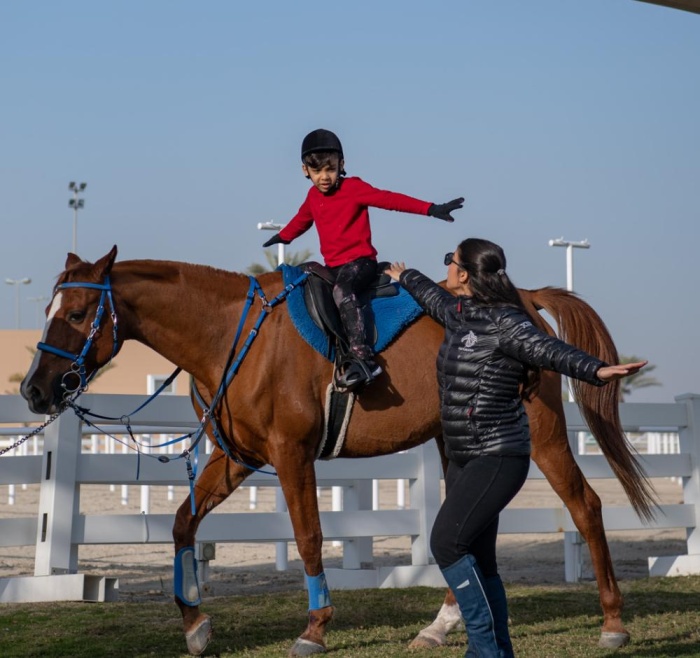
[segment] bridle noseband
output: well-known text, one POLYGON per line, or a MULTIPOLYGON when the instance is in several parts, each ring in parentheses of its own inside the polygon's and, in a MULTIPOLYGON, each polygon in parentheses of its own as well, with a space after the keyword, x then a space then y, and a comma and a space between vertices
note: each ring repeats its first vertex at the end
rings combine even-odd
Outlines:
POLYGON ((93 343, 94 338, 102 322, 105 309, 105 301, 109 304, 111 317, 113 325, 113 345, 110 360, 115 356, 118 348, 118 323, 112 295, 112 290, 109 276, 105 276, 104 283, 78 282, 68 282, 57 285, 54 291, 54 295, 63 289, 78 288, 84 288, 100 290, 101 294, 95 316, 85 343, 81 351, 75 354, 43 342, 37 343, 37 349, 72 361, 69 371, 62 376, 61 385, 64 390, 64 396, 78 395, 85 391, 98 369, 96 369, 87 376, 85 366, 85 359, 93 343), (65 379, 72 375, 79 377, 79 383, 75 388, 71 388, 65 379))

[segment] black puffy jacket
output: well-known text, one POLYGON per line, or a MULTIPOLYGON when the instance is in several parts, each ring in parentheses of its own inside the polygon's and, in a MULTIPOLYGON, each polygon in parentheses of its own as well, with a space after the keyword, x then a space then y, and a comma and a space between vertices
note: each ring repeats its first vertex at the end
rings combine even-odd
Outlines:
POLYGON ((441 420, 448 458, 460 463, 469 458, 480 455, 530 455, 530 437, 527 417, 521 400, 519 387, 523 383, 528 365, 555 371, 599 386, 606 383, 596 377, 597 370, 606 364, 600 360, 540 331, 520 309, 513 307, 478 306, 468 297, 456 297, 416 270, 408 269, 401 274, 400 282, 432 318, 445 327, 445 338, 439 350, 437 368, 441 405, 441 420))

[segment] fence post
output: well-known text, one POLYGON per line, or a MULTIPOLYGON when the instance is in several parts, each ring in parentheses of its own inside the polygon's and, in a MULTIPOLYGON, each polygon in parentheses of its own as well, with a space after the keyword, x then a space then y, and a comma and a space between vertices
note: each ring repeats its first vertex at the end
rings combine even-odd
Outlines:
POLYGON ((78 563, 78 545, 72 542, 73 523, 79 514, 79 486, 77 482, 77 471, 78 461, 81 451, 81 422, 74 413, 65 413, 45 429, 41 478, 36 551, 35 556, 35 576, 46 576, 77 573, 78 563))
POLYGON ((690 527, 690 521, 686 522, 686 554, 674 556, 648 557, 649 576, 662 576, 697 575, 700 571, 700 395, 694 394, 686 394, 675 397, 676 403, 686 405, 686 425, 679 427, 679 441, 681 454, 688 454, 690 458, 691 472, 690 476, 682 475, 683 499, 684 505, 693 508, 693 521, 690 527))
MULTIPOLYGON (((373 537, 358 537, 351 539, 342 540, 343 552, 343 569, 352 569, 371 568, 373 561, 373 537)), ((368 480, 355 480, 348 486, 342 487, 342 511, 349 511, 368 510, 372 509, 372 482, 368 480)))
POLYGON ((441 504, 441 465, 438 451, 433 442, 429 441, 414 449, 420 457, 417 479, 411 479, 409 485, 410 508, 419 510, 420 517, 420 534, 412 538, 412 565, 427 565, 435 562, 430 551, 430 533, 441 504))
POLYGON ((686 529, 687 535, 687 556, 700 556, 700 395, 694 394, 686 394, 675 397, 676 402, 685 403, 687 407, 688 426, 680 428, 679 435, 681 453, 687 453, 691 454, 692 473, 691 477, 682 477, 683 483, 684 503, 693 505, 695 512, 695 527, 686 529))
MULTIPOLYGON (((583 538, 577 530, 575 531, 564 531, 564 562, 565 582, 575 583, 580 581, 582 576, 582 561, 583 555, 582 551, 583 543, 583 538)), ((578 436, 579 432, 568 431, 567 435, 570 447, 575 459, 581 454, 578 436)))
MULTIPOLYGON (((275 563, 277 571, 288 571, 288 542, 280 541, 275 543, 276 559, 275 563)), ((287 512, 288 509, 285 497, 280 485, 275 488, 275 512, 287 512)))

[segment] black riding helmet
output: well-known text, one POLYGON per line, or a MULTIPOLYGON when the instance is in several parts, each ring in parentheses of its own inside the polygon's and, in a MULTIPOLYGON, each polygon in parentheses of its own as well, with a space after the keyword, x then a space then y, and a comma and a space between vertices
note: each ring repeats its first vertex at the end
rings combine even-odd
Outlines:
POLYGON ((301 150, 301 154, 302 162, 306 155, 317 152, 337 152, 341 160, 344 159, 342 145, 339 139, 333 132, 323 129, 318 129, 309 133, 303 140, 301 150))

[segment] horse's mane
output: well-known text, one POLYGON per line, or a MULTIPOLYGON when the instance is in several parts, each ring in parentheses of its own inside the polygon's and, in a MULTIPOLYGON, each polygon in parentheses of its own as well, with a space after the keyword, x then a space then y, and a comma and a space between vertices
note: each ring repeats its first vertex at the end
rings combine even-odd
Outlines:
MULTIPOLYGON (((115 261, 111 271, 112 278, 168 283, 186 282, 188 286, 209 289, 214 289, 220 286, 224 287, 235 293, 247 290, 249 283, 248 275, 207 265, 175 261, 148 259, 115 261)), ((94 263, 78 260, 68 266, 57 278, 56 286, 68 281, 87 281, 98 282, 94 263)))

